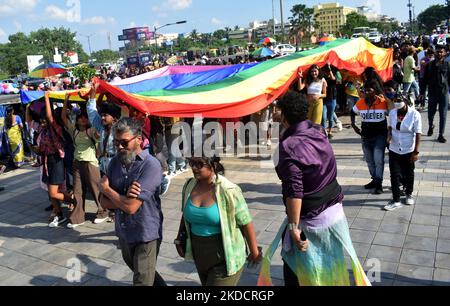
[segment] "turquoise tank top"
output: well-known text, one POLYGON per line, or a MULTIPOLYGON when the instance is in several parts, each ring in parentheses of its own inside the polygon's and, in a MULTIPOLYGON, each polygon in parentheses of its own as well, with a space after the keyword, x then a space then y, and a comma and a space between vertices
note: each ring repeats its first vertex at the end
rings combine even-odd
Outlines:
POLYGON ((192 233, 196 236, 203 237, 209 237, 221 234, 221 225, 219 209, 218 204, 216 203, 210 207, 207 208, 197 207, 193 205, 191 198, 189 198, 184 212, 184 216, 186 221, 190 223, 192 233))

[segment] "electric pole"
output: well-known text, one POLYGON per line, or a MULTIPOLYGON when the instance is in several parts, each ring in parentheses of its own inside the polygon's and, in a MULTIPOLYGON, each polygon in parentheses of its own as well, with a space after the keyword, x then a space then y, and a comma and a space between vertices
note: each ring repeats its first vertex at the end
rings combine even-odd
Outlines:
POLYGON ((272 14, 273 30, 273 37, 275 37, 276 28, 275 21, 275 9, 274 0, 272 0, 272 14))
POLYGON ((408 0, 408 4, 407 6, 409 9, 409 19, 410 25, 411 35, 413 31, 413 30, 412 11, 412 7, 411 0, 408 0))
POLYGON ((281 18, 281 22, 282 38, 282 43, 284 43, 285 31, 284 27, 284 23, 283 6, 283 0, 280 0, 280 6, 281 18))
POLYGON ((109 49, 112 50, 112 47, 111 34, 109 31, 107 34, 108 39, 109 49))

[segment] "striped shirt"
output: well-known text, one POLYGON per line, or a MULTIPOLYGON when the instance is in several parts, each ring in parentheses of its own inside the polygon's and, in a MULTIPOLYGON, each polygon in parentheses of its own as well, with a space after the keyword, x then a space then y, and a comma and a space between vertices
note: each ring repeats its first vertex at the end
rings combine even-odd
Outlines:
POLYGON ((380 135, 384 135, 387 137, 388 130, 387 125, 387 115, 389 114, 389 110, 387 101, 381 96, 376 96, 375 102, 369 108, 369 106, 364 99, 359 100, 355 105, 353 109, 354 113, 360 115, 362 120, 362 137, 367 138, 372 138, 380 135))

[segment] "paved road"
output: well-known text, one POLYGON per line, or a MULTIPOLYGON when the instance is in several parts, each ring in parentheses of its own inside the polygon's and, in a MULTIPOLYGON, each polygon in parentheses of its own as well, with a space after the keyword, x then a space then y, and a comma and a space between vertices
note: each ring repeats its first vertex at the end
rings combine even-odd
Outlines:
POLYGON ((13 102, 20 102, 20 95, 0 95, 0 105, 3 104, 7 104, 13 102))
MULTIPOLYGON (((382 210, 390 198, 390 192, 380 196, 369 195, 361 186, 368 182, 368 171, 362 156, 360 140, 348 129, 336 135, 333 144, 338 161, 339 179, 346 195, 345 208, 351 229, 352 238, 361 262, 365 265, 369 259, 377 258, 381 263, 381 282, 373 285, 391 286, 436 285, 450 285, 450 144, 438 144, 434 139, 425 137, 421 150, 423 154, 416 171, 416 189, 417 205, 389 213, 382 210)), ((47 195, 39 188, 38 175, 35 170, 27 168, 1 176, 0 183, 8 189, 0 194, 0 285, 68 285, 68 261, 76 257, 82 264, 74 267, 81 272, 81 282, 73 285, 130 285, 132 275, 121 258, 111 224, 94 225, 90 223, 74 231, 63 228, 49 229, 46 222, 49 215, 42 210, 48 205, 47 195)), ((260 161, 234 158, 225 160, 227 176, 242 187, 254 219, 259 243, 266 248, 272 241, 284 217, 284 209, 280 202, 280 185, 272 168, 260 168, 260 161)), ((169 193, 163 200, 163 208, 165 216, 164 231, 164 240, 158 262, 158 269, 170 285, 198 286, 199 281, 193 264, 185 262, 178 257, 172 244, 179 224, 181 188, 188 174, 174 180, 169 193)), ((274 259, 272 271, 275 284, 282 285, 282 270, 281 259, 278 253, 274 259)), ((258 271, 246 269, 240 285, 255 285, 258 271)), ((95 206, 88 203, 89 221, 94 219, 95 206)), ((385 178, 390 176, 387 168, 385 178)))

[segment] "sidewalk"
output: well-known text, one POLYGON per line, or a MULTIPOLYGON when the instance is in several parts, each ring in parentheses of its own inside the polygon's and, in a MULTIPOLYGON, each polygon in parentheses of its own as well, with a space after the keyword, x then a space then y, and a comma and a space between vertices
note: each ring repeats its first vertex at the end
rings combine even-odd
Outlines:
MULTIPOLYGON (((450 144, 441 145, 434 138, 424 137, 421 149, 421 158, 417 165, 415 194, 418 205, 403 208, 393 212, 384 212, 383 208, 391 198, 390 189, 386 188, 385 195, 377 196, 368 194, 362 186, 371 181, 362 154, 360 140, 350 128, 336 134, 332 142, 338 162, 338 175, 346 197, 344 203, 355 247, 363 265, 373 258, 381 260, 382 280, 374 285, 394 285, 403 286, 426 285, 450 285, 450 144)), ((0 185, 7 189, 0 193, 0 285, 71 285, 67 281, 69 259, 78 258, 81 262, 81 267, 71 266, 81 273, 81 282, 72 285, 94 286, 99 285, 131 285, 132 273, 123 263, 112 224, 95 225, 89 222, 84 226, 72 231, 64 228, 52 229, 47 228, 48 213, 43 211, 48 205, 47 195, 39 186, 39 175, 35 169, 27 168, 0 176, 0 185)), ((253 216, 259 244, 267 250, 285 216, 280 194, 281 188, 274 170, 269 168, 261 168, 258 160, 233 158, 224 160, 228 178, 241 186, 253 216)), ((185 286, 199 286, 199 281, 194 265, 178 258, 173 242, 177 232, 181 215, 180 209, 181 189, 189 173, 173 180, 169 193, 162 200, 165 219, 164 226, 164 239, 158 261, 158 270, 170 285, 185 286)), ((272 274, 276 285, 283 285, 282 262, 278 251, 273 263, 272 274)), ((250 270, 246 268, 239 285, 256 286, 258 269, 250 270)), ((95 220, 95 205, 88 203, 88 220, 95 220)), ((389 186, 389 169, 386 163, 385 186, 389 186)), ((428 127, 426 117, 423 113, 424 126, 428 127)))

